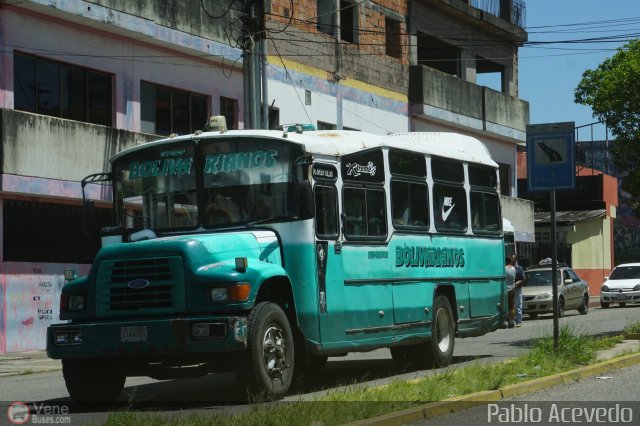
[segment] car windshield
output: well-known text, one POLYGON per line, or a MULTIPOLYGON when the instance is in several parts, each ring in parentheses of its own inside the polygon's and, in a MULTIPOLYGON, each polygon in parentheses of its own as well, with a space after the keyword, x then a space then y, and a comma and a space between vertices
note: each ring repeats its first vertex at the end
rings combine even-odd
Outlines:
MULTIPOLYGON (((526 278, 524 286, 530 286, 528 287, 539 286, 552 286, 552 270, 533 270, 531 271, 525 271, 525 278, 526 278)), ((561 273, 559 270, 557 273, 557 281, 559 285, 561 282, 561 273)))
POLYGON ((640 266, 619 266, 614 269, 609 277, 610 280, 635 279, 640 278, 640 266))

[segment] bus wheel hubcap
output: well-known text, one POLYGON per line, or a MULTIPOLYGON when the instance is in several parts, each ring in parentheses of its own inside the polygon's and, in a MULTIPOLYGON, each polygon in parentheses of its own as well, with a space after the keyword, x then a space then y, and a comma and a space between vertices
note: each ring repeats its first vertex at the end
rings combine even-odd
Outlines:
POLYGON ((278 378, 282 375, 283 371, 286 366, 286 345, 283 330, 279 327, 275 325, 270 325, 265 332, 263 342, 263 352, 265 365, 268 375, 272 378, 278 378))
POLYGON ((436 339, 439 348, 442 353, 447 352, 449 348, 450 344, 450 319, 446 312, 442 309, 438 311, 436 318, 436 339))

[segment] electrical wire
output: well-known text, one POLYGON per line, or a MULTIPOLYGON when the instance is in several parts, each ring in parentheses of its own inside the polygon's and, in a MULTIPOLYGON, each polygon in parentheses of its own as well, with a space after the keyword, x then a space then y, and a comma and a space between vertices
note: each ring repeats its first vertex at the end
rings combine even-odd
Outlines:
POLYGON ((200 1, 202 9, 205 13, 206 15, 215 20, 224 18, 229 12, 232 8, 232 7, 236 0, 231 0, 227 8, 223 14, 219 16, 215 16, 210 13, 206 8, 204 4, 204 0, 200 1))
MULTIPOLYGON (((277 55, 279 58, 284 68, 286 77, 290 80, 292 88, 293 88, 300 103, 309 121, 310 124, 312 121, 306 108, 306 107, 302 101, 299 94, 294 82, 284 61, 281 56, 275 43, 273 43, 273 45, 277 55)), ((267 100, 262 100, 265 101, 267 100)))

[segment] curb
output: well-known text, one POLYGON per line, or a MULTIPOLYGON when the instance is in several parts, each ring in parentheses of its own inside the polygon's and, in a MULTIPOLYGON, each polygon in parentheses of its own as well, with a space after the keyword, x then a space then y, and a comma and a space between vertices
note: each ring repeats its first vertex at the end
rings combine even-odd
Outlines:
POLYGON ((365 419, 350 423, 344 426, 369 425, 377 425, 384 426, 399 425, 426 420, 434 417, 465 410, 484 403, 497 401, 534 392, 563 384, 567 384, 579 379, 587 378, 596 375, 615 369, 627 367, 640 363, 640 353, 633 353, 565 372, 503 387, 496 390, 482 391, 471 394, 459 396, 436 402, 429 403, 408 409, 369 419, 365 419))

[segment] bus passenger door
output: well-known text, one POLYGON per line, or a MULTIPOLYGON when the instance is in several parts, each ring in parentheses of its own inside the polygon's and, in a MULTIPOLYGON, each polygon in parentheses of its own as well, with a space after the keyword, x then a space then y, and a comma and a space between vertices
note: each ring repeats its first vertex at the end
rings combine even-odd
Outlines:
MULTIPOLYGON (((316 184, 314 189, 315 211, 315 222, 316 240, 315 244, 317 284, 317 299, 320 331, 319 329, 320 342, 324 345, 328 342, 335 342, 344 340, 344 299, 343 291, 344 283, 343 274, 342 245, 339 239, 339 221, 338 216, 337 193, 336 187, 329 183, 325 184, 316 184)), ((331 170, 326 167, 322 170, 331 170)), ((314 170, 318 169, 314 164, 314 170)))

